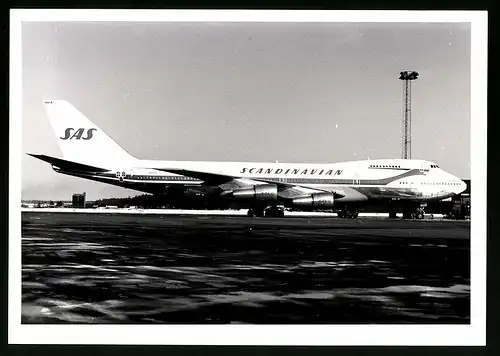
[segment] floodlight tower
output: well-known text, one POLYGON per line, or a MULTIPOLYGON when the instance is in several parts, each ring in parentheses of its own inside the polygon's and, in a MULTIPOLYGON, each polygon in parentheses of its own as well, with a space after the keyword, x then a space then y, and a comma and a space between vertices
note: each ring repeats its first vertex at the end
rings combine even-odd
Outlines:
POLYGON ((420 74, 415 71, 401 71, 399 79, 403 81, 404 99, 404 109, 403 126, 402 149, 402 159, 411 159, 411 84, 412 80, 416 80, 420 74))

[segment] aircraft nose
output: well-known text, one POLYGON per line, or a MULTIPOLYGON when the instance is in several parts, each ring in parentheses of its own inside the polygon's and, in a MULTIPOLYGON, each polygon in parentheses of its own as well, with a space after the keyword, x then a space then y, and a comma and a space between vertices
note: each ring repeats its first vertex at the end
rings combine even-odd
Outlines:
POLYGON ((455 193, 458 194, 462 193, 463 192, 467 189, 467 185, 464 181, 460 180, 459 181, 459 186, 458 184, 457 189, 455 193))

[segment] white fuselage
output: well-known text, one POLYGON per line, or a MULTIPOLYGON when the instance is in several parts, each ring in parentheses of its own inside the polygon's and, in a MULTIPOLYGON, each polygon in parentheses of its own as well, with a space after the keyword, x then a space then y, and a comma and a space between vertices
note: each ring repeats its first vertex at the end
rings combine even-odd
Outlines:
POLYGON ((465 190, 466 186, 462 180, 443 170, 430 161, 420 160, 387 159, 383 160, 368 160, 323 164, 237 162, 172 161, 136 160, 122 164, 118 164, 113 168, 118 172, 125 172, 125 179, 129 182, 158 183, 162 182, 168 185, 175 185, 196 186, 202 184, 202 180, 162 171, 159 169, 184 169, 236 177, 238 181, 255 180, 275 181, 283 183, 296 184, 306 193, 308 188, 336 191, 342 191, 346 197, 345 201, 366 200, 370 198, 396 198, 420 200, 428 200, 443 199, 459 193, 465 190))

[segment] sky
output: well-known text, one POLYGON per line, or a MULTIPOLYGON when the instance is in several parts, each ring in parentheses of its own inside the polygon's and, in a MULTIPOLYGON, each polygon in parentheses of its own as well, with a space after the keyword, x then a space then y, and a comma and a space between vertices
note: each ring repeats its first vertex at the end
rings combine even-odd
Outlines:
POLYGON ((465 23, 157 23, 29 22, 22 26, 23 123, 22 129, 22 199, 70 200, 73 193, 86 192, 89 200, 107 197, 133 196, 139 192, 58 174, 46 163, 27 156, 28 152, 60 157, 61 153, 43 107, 43 99, 67 99, 106 133, 135 157, 147 159, 176 160, 325 163, 366 159, 401 158, 403 103, 403 83, 398 78, 401 70, 416 70, 421 74, 412 86, 412 158, 433 161, 443 169, 464 179, 470 179, 470 25, 465 23))

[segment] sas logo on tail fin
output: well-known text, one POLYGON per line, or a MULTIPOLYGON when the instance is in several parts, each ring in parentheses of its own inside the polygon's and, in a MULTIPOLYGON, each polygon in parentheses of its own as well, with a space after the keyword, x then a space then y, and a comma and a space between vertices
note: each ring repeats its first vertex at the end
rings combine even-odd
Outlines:
POLYGON ((84 140, 88 140, 92 139, 94 130, 95 132, 98 129, 94 128, 87 129, 81 128, 77 129, 73 128, 66 128, 64 137, 60 137, 60 139, 65 140, 69 140, 74 139, 78 140, 82 139, 84 140), (86 133, 86 136, 84 136, 84 133, 86 133))

